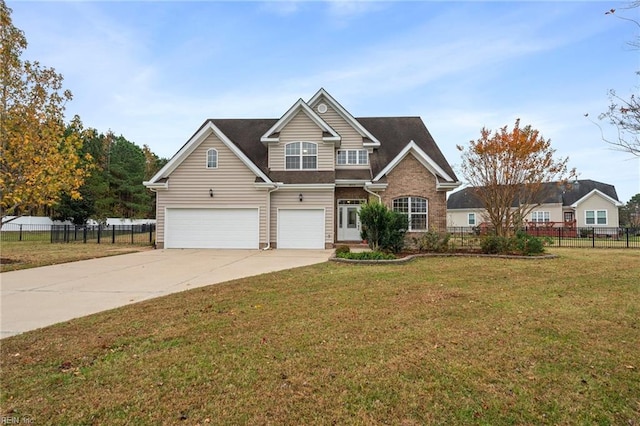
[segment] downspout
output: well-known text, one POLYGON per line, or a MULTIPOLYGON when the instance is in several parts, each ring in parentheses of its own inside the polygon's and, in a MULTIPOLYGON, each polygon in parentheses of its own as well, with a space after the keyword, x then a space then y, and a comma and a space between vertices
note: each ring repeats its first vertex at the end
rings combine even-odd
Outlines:
POLYGON ((267 250, 271 249, 270 242, 270 227, 271 205, 271 193, 276 191, 281 188, 276 184, 274 187, 268 190, 267 195, 266 229, 267 243, 265 247, 261 250, 267 250))
POLYGON ((373 195, 378 198, 378 202, 381 204, 382 204, 381 197, 379 194, 373 192, 367 188, 367 185, 366 182, 363 189, 368 193, 372 195, 373 195))

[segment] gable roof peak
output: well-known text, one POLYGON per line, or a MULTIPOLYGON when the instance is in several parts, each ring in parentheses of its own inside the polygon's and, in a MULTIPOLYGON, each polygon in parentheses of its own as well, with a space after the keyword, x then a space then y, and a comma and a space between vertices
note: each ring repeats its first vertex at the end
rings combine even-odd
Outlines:
POLYGON ((271 128, 264 133, 260 139, 262 143, 279 142, 279 132, 300 112, 302 112, 308 116, 323 132, 323 141, 338 143, 341 141, 341 136, 325 121, 301 98, 289 108, 289 109, 271 128))
POLYGON ((355 130, 366 140, 363 145, 366 147, 371 147, 376 148, 380 146, 380 141, 368 130, 360 123, 337 101, 323 88, 320 88, 312 98, 308 101, 308 105, 313 105, 322 98, 355 130))

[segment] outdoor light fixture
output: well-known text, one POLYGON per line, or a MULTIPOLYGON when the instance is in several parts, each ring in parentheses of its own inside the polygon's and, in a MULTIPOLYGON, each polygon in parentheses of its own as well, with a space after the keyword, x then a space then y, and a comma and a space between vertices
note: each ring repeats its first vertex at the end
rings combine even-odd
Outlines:
POLYGON ((303 195, 301 192, 299 195, 299 201, 302 202, 303 200, 303 195))
POLYGON ((210 187, 209 192, 210 197, 213 197, 214 195, 214 193, 212 189, 210 187))

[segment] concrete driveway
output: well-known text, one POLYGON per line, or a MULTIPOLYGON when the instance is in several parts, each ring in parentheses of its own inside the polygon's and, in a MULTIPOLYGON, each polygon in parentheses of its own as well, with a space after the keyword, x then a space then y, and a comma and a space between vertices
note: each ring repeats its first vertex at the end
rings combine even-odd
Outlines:
POLYGON ((6 337, 83 316, 152 298, 203 286, 270 272, 326 262, 333 250, 226 250, 166 249, 155 250, 4 273, 0 274, 1 311, 0 316, 0 338, 6 337))

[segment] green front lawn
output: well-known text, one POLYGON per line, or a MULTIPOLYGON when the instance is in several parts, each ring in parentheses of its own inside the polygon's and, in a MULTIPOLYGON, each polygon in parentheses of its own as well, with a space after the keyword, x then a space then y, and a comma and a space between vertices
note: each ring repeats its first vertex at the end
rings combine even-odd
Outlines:
POLYGON ((433 424, 613 424, 636 425, 640 423, 640 285, 640 257, 637 251, 617 250, 553 249, 561 258, 548 260, 515 260, 476 258, 422 258, 403 265, 368 266, 327 263, 202 288, 132 305, 3 340, 1 345, 2 389, 0 403, 3 416, 27 418, 35 424, 384 424, 412 425, 433 424))

